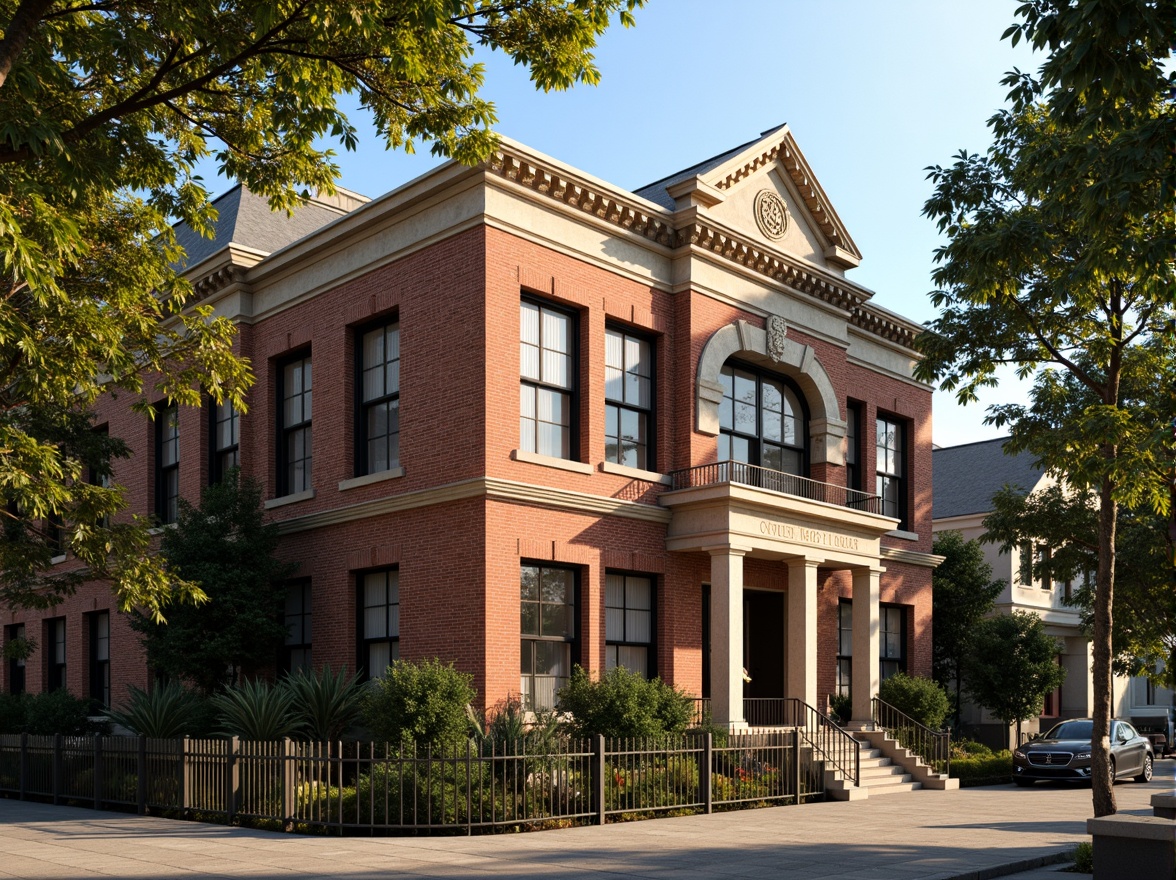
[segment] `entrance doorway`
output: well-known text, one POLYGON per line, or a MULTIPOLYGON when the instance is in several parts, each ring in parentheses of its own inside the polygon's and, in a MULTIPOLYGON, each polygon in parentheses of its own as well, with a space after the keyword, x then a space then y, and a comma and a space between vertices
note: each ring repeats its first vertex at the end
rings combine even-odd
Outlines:
POLYGON ((785 641, 784 593, 755 590, 744 590, 744 664, 751 681, 744 684, 744 699, 782 698, 785 694, 785 641))

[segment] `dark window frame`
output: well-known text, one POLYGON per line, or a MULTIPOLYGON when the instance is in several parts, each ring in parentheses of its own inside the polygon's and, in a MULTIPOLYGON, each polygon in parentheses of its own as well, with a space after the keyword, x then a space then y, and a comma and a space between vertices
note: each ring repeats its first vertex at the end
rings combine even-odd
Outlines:
MULTIPOLYGON (((538 434, 539 425, 537 400, 538 396, 536 391, 535 443, 535 454, 571 461, 580 461, 580 338, 580 313, 575 309, 554 303, 539 297, 523 293, 520 299, 520 311, 523 304, 531 305, 540 309, 539 323, 540 327, 540 375, 542 375, 542 354, 543 348, 542 323, 542 311, 546 310, 560 314, 569 319, 568 343, 569 383, 568 388, 523 376, 520 363, 520 385, 569 395, 568 452, 566 457, 543 452, 539 449, 538 434)), ((522 441, 520 409, 520 448, 524 445, 522 441)), ((522 341, 520 336, 520 351, 522 341)))
POLYGON ((240 467, 240 420, 241 414, 228 399, 219 404, 210 396, 207 401, 208 427, 209 485, 214 485, 224 480, 227 473, 234 467, 240 467), (230 423, 230 436, 236 435, 236 440, 224 446, 220 446, 220 425, 226 421, 230 423), (230 415, 227 420, 221 418, 221 407, 228 407, 230 415), (224 459, 231 456, 232 461, 226 468, 224 459))
MULTIPOLYGON (((639 469, 657 471, 657 381, 658 373, 657 340, 655 336, 637 331, 620 324, 608 322, 605 328, 605 445, 605 460, 622 466, 622 461, 615 461, 609 457, 608 411, 610 407, 633 412, 645 419, 645 463, 639 469), (609 397, 607 391, 607 341, 609 332, 622 335, 622 353, 624 349, 624 340, 630 338, 647 346, 649 354, 649 402, 647 408, 625 400, 617 400, 609 397)), ((620 447, 620 419, 618 415, 618 433, 616 446, 620 447)), ((623 374, 627 372, 622 362, 621 370, 623 374)), ((624 384, 622 380, 622 394, 624 394, 624 384)))
POLYGON ((908 627, 908 606, 889 603, 880 603, 879 608, 879 681, 884 680, 887 676, 882 665, 889 663, 897 664, 897 669, 890 674, 897 672, 908 672, 908 646, 909 642, 908 627), (900 652, 898 657, 886 657, 886 645, 885 634, 892 631, 884 629, 888 611, 897 613, 899 624, 898 636, 900 652))
POLYGON ((283 357, 275 362, 275 381, 276 414, 275 425, 277 437, 276 473, 277 497, 282 497, 308 490, 313 487, 313 354, 310 347, 304 347, 283 357), (288 425, 285 420, 286 386, 285 374, 286 368, 300 361, 311 366, 311 380, 309 390, 304 379, 299 393, 303 395, 303 417, 301 421, 288 425), (286 445, 296 432, 306 431, 306 443, 303 449, 309 449, 309 453, 299 460, 306 463, 304 481, 306 485, 301 488, 293 489, 289 468, 293 464, 286 445), (305 397, 309 394, 311 403, 311 418, 305 418, 305 397))
POLYGON ((811 414, 805 395, 797 383, 790 377, 735 358, 730 358, 720 367, 720 372, 728 367, 753 374, 756 381, 756 432, 754 436, 737 430, 722 427, 722 403, 720 403, 720 424, 719 443, 723 436, 736 437, 754 443, 756 461, 747 463, 754 466, 768 468, 764 463, 763 447, 766 442, 783 450, 800 451, 800 473, 796 475, 807 479, 811 472, 810 428, 811 414), (764 432, 763 382, 764 378, 780 382, 796 397, 800 410, 800 445, 796 446, 770 440, 765 441, 764 432))
MULTIPOLYGON (((658 611, 658 576, 652 573, 614 569, 605 569, 606 582, 604 593, 605 615, 605 665, 607 670, 609 649, 613 647, 642 647, 646 649, 647 660, 645 674, 646 680, 651 680, 658 675, 657 653, 658 643, 657 635, 658 611), (625 581, 623 587, 625 605, 620 606, 623 611, 628 612, 628 578, 640 578, 649 581, 650 590, 649 625, 649 640, 645 642, 623 639, 610 639, 608 631, 608 608, 613 607, 608 604, 607 579, 608 575, 624 577, 625 581)), ((628 635, 627 616, 624 620, 625 636, 628 635)), ((647 609, 632 609, 642 611, 647 609)))
POLYGON ((385 670, 380 670, 380 675, 373 675, 369 667, 371 645, 388 642, 389 664, 399 659, 399 647, 401 635, 400 616, 401 598, 399 566, 390 566, 356 572, 356 648, 357 666, 362 680, 369 681, 382 678, 385 670), (366 603, 366 577, 379 574, 385 574, 385 600, 382 606, 387 609, 385 621, 387 630, 395 629, 395 635, 389 634, 373 637, 366 637, 366 608, 382 607, 376 604, 369 607, 366 603), (396 575, 396 602, 391 602, 388 597, 389 583, 386 577, 390 574, 396 575), (396 609, 395 627, 392 626, 391 609, 394 605, 396 609))
POLYGON ((286 582, 287 596, 283 611, 284 621, 287 627, 287 634, 281 649, 280 670, 289 673, 301 668, 313 672, 313 597, 312 580, 308 578, 300 578, 286 582), (300 591, 300 610, 294 617, 298 617, 298 630, 297 635, 290 630, 292 616, 289 610, 289 593, 296 589, 300 591), (306 654, 296 665, 294 660, 296 652, 306 654), (298 640, 291 640, 296 635, 298 640))
POLYGON ((876 453, 875 468, 875 492, 881 499, 883 515, 891 515, 886 513, 885 488, 891 482, 897 487, 895 518, 899 520, 898 529, 905 530, 910 529, 908 496, 910 488, 910 421, 895 415, 878 412, 875 421, 875 449, 876 453), (894 427, 894 433, 898 446, 897 455, 900 471, 896 473, 884 469, 877 454, 880 449, 890 450, 891 446, 883 444, 882 437, 890 432, 881 430, 883 424, 894 427))
MULTIPOLYGON (((17 695, 27 692, 27 659, 12 656, 9 660, 9 671, 8 692, 13 695, 17 695)), ((27 627, 25 623, 7 625, 5 629, 5 645, 19 638, 25 638, 27 633, 27 627)))
POLYGON ((852 601, 848 599, 840 599, 838 603, 838 619, 837 666, 835 680, 835 693, 839 695, 849 695, 852 681, 852 650, 853 646, 852 623, 852 601), (847 646, 844 640, 845 629, 843 623, 842 611, 848 607, 850 614, 850 626, 847 646))
MULTIPOLYGON (((397 426, 395 433, 397 440, 397 453, 395 461, 389 460, 388 471, 400 466, 400 420, 399 407, 401 392, 400 366, 402 359, 400 324, 398 313, 367 322, 355 328, 353 337, 355 378, 354 383, 354 474, 358 477, 385 471, 371 471, 368 450, 369 412, 377 406, 396 402, 397 426), (386 329, 395 326, 397 337, 397 387, 395 392, 389 394, 385 387, 385 393, 365 402, 363 377, 365 372, 363 339, 366 335, 381 328, 386 329)), ((388 362, 385 350, 385 369, 388 362)), ((385 437, 392 436, 390 431, 385 437)))
POLYGON ((846 408, 847 417, 846 436, 846 487, 851 490, 864 491, 863 474, 864 452, 862 430, 864 423, 864 406, 860 401, 848 400, 846 408))
MULTIPOLYGON (((547 642, 569 645, 568 675, 581 660, 582 630, 583 615, 581 607, 583 570, 579 566, 539 560, 521 559, 519 567, 520 579, 520 689, 522 692, 522 671, 524 644, 530 643, 532 652, 529 677, 532 683, 530 691, 532 702, 525 707, 532 710, 535 692, 534 685, 536 674, 534 670, 534 643, 547 642), (567 572, 572 575, 572 595, 570 603, 560 603, 570 607, 572 616, 571 634, 561 637, 522 633, 521 613, 522 599, 521 590, 522 570, 527 567, 534 567, 539 570, 537 584, 542 585, 542 573, 544 569, 567 572)), ((538 606, 536 612, 536 620, 542 621, 542 608, 544 604, 541 599, 533 603, 538 606)), ((541 621, 538 628, 542 630, 541 621)))
POLYGON ((88 694, 93 706, 104 710, 110 708, 111 690, 111 617, 109 609, 103 609, 86 614, 89 644, 87 655, 89 669, 88 694), (104 618, 106 633, 104 638, 100 635, 101 623, 104 618), (105 657, 102 656, 103 640, 105 644, 105 657))
POLYGON ((45 620, 45 639, 44 658, 46 677, 46 691, 52 691, 65 688, 67 684, 68 644, 68 630, 65 616, 45 620))
POLYGON ((158 522, 164 525, 174 523, 178 518, 179 485, 182 448, 178 404, 164 402, 156 406, 155 429, 154 514, 158 522), (175 444, 175 460, 169 464, 164 464, 164 452, 165 444, 175 444), (168 436, 169 418, 174 418, 174 435, 168 436), (169 485, 174 476, 175 494, 171 494, 169 485))

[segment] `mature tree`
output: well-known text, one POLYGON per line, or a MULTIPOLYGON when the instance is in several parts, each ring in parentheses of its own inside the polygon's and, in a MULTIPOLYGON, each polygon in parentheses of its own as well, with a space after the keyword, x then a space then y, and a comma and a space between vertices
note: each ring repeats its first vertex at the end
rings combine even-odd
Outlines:
POLYGON ((979 541, 967 540, 958 531, 948 531, 935 536, 932 552, 945 557, 932 575, 933 613, 932 669, 934 678, 947 692, 954 692, 953 712, 957 727, 960 720, 962 681, 961 669, 963 658, 973 638, 976 624, 993 610, 995 600, 1005 585, 1004 580, 992 580, 992 566, 986 562, 979 541))
POLYGON ((168 599, 200 597, 193 584, 170 578, 146 551, 148 521, 124 518, 105 524, 126 505, 121 488, 88 483, 87 474, 107 468, 83 435, 85 414, 101 395, 123 390, 147 416, 160 398, 198 406, 204 391, 242 407, 251 378, 247 363, 232 353, 233 326, 190 304, 190 287, 175 275, 183 260, 170 224, 178 219, 207 234, 215 214, 194 168, 209 156, 222 172, 270 199, 275 208, 293 209, 307 190, 331 191, 339 170, 322 139, 353 147, 359 134, 336 103, 342 94, 357 96, 389 148, 412 149, 417 141, 432 142, 433 152, 473 163, 493 152, 494 106, 479 96, 484 68, 473 57, 477 46, 501 51, 529 69, 535 85, 546 90, 599 81, 591 49, 615 17, 627 26, 640 0, 271 0, 259 2, 0 0, 0 516, 15 537, 0 560, 0 602, 10 606, 49 607, 76 588, 77 578, 37 578, 54 548, 43 522, 66 522, 66 542, 93 578, 111 578, 122 607, 141 606, 159 618, 168 599))
POLYGON ((1022 721, 1041 714, 1046 695, 1060 686, 1065 678, 1065 669, 1056 662, 1060 648, 1056 640, 1048 635, 1040 617, 1029 612, 1016 611, 983 619, 975 626, 975 636, 962 662, 966 691, 980 705, 1006 724, 1016 724, 1017 742, 1020 742, 1022 721))
MULTIPOLYGON (((1158 685, 1176 689, 1176 568, 1171 563, 1171 547, 1165 520, 1149 510, 1124 507, 1120 510, 1116 539, 1115 603, 1112 630, 1112 669, 1119 675, 1147 674, 1158 685)), ((1081 609, 1087 630, 1092 628, 1096 592, 1089 576, 1098 568, 1098 498, 1092 491, 1076 492, 1060 484, 1029 495, 1006 489, 994 498, 994 512, 984 521, 990 537, 1008 549, 1035 539, 1049 544, 1052 552, 1034 560, 1034 576, 1072 584, 1072 603, 1081 609)))
POLYGON ((1176 244, 1170 147, 1176 132, 1176 110, 1170 97, 1176 75, 1164 66, 1176 20, 1176 6, 1165 0, 1027 0, 1017 10, 1023 20, 1005 32, 1015 42, 1023 37, 1049 55, 1036 76, 1014 71, 1007 79, 1011 106, 990 119, 995 142, 984 155, 961 153, 953 165, 928 169, 936 189, 924 208, 948 239, 936 252, 933 301, 943 310, 920 342, 925 356, 916 373, 956 391, 961 402, 974 401, 978 387, 997 385, 996 371, 1001 364, 1014 364, 1022 377, 1035 377, 1030 406, 994 406, 987 421, 1010 429, 1009 453, 1027 452, 1078 489, 1093 488, 1099 497, 1098 563, 1094 603, 1093 650, 1095 746, 1093 751, 1094 813, 1099 816, 1115 812, 1108 761, 1111 700, 1111 632, 1118 505, 1147 506, 1166 516, 1170 492, 1152 464, 1172 452, 1163 428, 1121 401, 1120 388, 1125 380, 1149 375, 1156 388, 1170 388, 1176 382, 1164 337, 1172 318, 1176 244), (1061 390, 1068 377, 1088 389, 1094 403, 1059 420, 1061 390))
POLYGON ((264 523, 261 486, 253 480, 239 480, 235 468, 223 482, 206 488, 198 508, 181 499, 176 527, 165 532, 160 552, 169 570, 200 586, 208 598, 207 604, 178 606, 170 611, 167 623, 159 623, 141 609, 131 612, 131 625, 142 634, 149 665, 170 677, 190 682, 208 694, 241 682, 247 672, 271 667, 287 634, 283 616, 286 588, 283 581, 293 573, 293 567, 276 560, 277 537, 276 525, 264 523))

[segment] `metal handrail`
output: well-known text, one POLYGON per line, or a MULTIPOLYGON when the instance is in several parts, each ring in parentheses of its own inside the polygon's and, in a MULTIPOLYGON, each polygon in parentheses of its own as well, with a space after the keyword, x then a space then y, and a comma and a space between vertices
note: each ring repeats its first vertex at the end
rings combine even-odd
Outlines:
POLYGON ((793 496, 877 514, 881 513, 881 496, 847 488, 842 485, 828 483, 739 461, 725 460, 670 472, 671 488, 675 490, 728 483, 737 483, 793 496))
POLYGON ((872 700, 872 719, 876 727, 886 731, 902 747, 914 753, 937 773, 946 776, 950 774, 950 731, 935 731, 875 696, 872 700))
POLYGON ((782 698, 791 721, 791 726, 797 727, 804 739, 831 767, 856 786, 860 784, 860 742, 829 718, 798 698, 782 698))

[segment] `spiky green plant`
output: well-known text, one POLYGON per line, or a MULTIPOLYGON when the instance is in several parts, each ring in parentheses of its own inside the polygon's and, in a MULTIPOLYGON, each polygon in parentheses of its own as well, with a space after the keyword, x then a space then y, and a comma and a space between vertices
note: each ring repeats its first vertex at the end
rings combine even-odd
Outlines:
POLYGON ((289 688, 282 686, 274 686, 258 680, 247 680, 243 684, 231 687, 212 698, 222 732, 253 741, 272 741, 299 734, 301 726, 295 707, 295 696, 289 688))
POLYGON ((109 711, 108 716, 112 721, 125 727, 137 734, 155 738, 170 738, 201 733, 199 728, 203 714, 202 698, 175 681, 157 685, 149 692, 130 685, 130 699, 123 710, 109 711))
POLYGON ((302 732, 311 740, 317 742, 332 742, 338 739, 349 726, 358 719, 362 711, 363 690, 357 673, 347 676, 345 665, 336 673, 329 665, 325 665, 316 673, 299 670, 285 678, 280 685, 293 694, 295 712, 302 725, 302 732))

